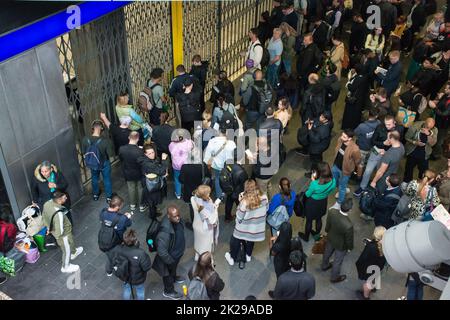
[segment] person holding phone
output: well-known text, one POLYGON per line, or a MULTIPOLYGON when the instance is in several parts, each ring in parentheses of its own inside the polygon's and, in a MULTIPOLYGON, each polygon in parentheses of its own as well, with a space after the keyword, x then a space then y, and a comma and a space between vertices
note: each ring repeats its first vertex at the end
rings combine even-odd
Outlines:
POLYGON ((142 202, 149 207, 149 215, 151 219, 155 219, 157 215, 157 205, 162 203, 163 196, 166 192, 167 187, 165 181, 167 176, 168 164, 168 155, 165 153, 162 154, 161 160, 158 159, 156 149, 152 144, 147 144, 143 146, 144 156, 143 156, 137 160, 141 168, 142 176, 143 174, 142 181, 143 187, 142 202), (150 175, 155 175, 159 177, 159 179, 163 179, 163 184, 160 189, 149 192, 146 187, 146 183, 145 178, 150 175))

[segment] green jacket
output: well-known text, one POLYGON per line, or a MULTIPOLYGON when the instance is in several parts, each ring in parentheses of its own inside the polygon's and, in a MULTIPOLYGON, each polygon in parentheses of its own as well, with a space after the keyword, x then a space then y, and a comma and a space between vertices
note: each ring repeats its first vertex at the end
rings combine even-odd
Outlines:
POLYGON ((321 200, 327 198, 330 193, 336 188, 336 183, 334 177, 330 182, 323 184, 319 184, 319 180, 315 180, 311 182, 308 189, 305 194, 306 196, 315 200, 321 200))
POLYGON ((59 210, 63 211, 56 214, 53 220, 53 229, 50 233, 57 239, 72 234, 72 226, 69 220, 66 215, 67 210, 65 207, 58 204, 52 200, 48 200, 44 205, 43 213, 42 213, 44 224, 49 231, 51 228, 50 224, 53 214, 59 210))
POLYGON ((130 105, 123 107, 119 105, 116 105, 116 110, 117 116, 120 120, 120 118, 126 116, 130 116, 132 119, 130 126, 129 125, 130 130, 135 131, 141 129, 141 124, 134 119, 133 118, 131 115, 132 111, 136 112, 135 111, 132 105, 130 105))
POLYGON ((327 239, 334 249, 341 251, 353 250, 354 245, 354 232, 353 225, 351 221, 348 216, 345 216, 339 212, 335 211, 328 214, 328 216, 325 230, 327 233, 327 239))
POLYGON ((292 36, 293 35, 289 36, 283 35, 282 39, 283 45, 282 59, 287 59, 291 61, 292 63, 292 60, 296 53, 295 50, 296 37, 292 36))
MULTIPOLYGON (((410 155, 414 151, 416 147, 414 144, 415 141, 418 141, 418 136, 419 138, 420 131, 423 126, 425 122, 423 121, 418 121, 411 126, 408 130, 405 136, 406 142, 407 142, 405 148, 406 155, 410 155)), ((427 160, 432 152, 432 147, 437 143, 438 129, 435 127, 431 130, 432 134, 428 138, 428 142, 425 147, 425 154, 427 160)))

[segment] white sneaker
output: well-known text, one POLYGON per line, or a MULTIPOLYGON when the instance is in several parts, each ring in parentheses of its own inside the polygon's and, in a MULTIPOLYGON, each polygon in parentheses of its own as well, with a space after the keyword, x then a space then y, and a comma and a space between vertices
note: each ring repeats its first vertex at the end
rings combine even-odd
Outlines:
POLYGON ((73 260, 80 255, 83 251, 83 247, 78 247, 77 249, 76 247, 76 252, 73 254, 71 254, 71 260, 73 260))
POLYGON ((230 266, 233 266, 234 264, 234 260, 231 256, 229 252, 228 251, 225 255, 225 258, 230 266))
POLYGON ((337 201, 333 206, 328 209, 330 210, 334 209, 339 210, 341 209, 341 206, 337 201))
MULTIPOLYGON (((335 198, 338 199, 339 197, 339 191, 335 194, 335 198)), ((350 193, 350 189, 348 188, 346 188, 346 194, 349 194, 350 193)))
POLYGON ((246 256, 246 260, 247 262, 251 262, 252 257, 247 255, 246 256))
POLYGON ((78 271, 79 270, 79 266, 78 265, 70 264, 66 267, 61 268, 61 272, 64 273, 73 273, 78 271))
POLYGON ((136 209, 136 205, 130 205, 130 211, 134 213, 136 209))

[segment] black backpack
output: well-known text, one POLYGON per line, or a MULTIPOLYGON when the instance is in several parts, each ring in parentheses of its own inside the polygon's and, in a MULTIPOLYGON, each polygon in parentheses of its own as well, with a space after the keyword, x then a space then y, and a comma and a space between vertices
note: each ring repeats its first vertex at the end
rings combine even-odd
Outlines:
POLYGON ((221 170, 219 178, 220 187, 225 194, 229 194, 233 193, 234 189, 233 179, 232 174, 232 166, 230 165, 225 165, 223 169, 221 170))
POLYGON ((239 129, 239 125, 237 120, 233 114, 229 111, 227 110, 223 110, 222 109, 223 113, 221 120, 219 122, 220 128, 231 129, 235 130, 239 129))
POLYGON ((116 277, 125 282, 129 282, 130 276, 130 265, 129 267, 130 262, 126 256, 119 254, 115 254, 113 258, 113 272, 116 277))
POLYGON ((115 227, 118 223, 120 219, 120 215, 116 215, 116 216, 112 222, 105 220, 101 222, 101 227, 98 234, 98 243, 100 251, 106 252, 110 250, 120 243, 121 241, 115 229, 115 227))
POLYGON ((155 218, 156 219, 152 219, 146 233, 146 241, 148 248, 149 252, 156 252, 157 248, 156 243, 156 238, 159 232, 160 228, 160 222, 155 218))
POLYGON ((373 204, 376 197, 376 190, 372 188, 369 188, 362 193, 359 203, 359 205, 361 212, 369 216, 374 216, 373 208, 374 206, 373 204))
POLYGON ((273 99, 273 95, 272 90, 269 84, 266 81, 263 88, 253 85, 253 89, 254 89, 257 95, 257 101, 258 107, 257 111, 262 115, 264 115, 267 109, 272 103, 273 99))
POLYGON ((268 66, 270 62, 270 54, 267 48, 261 44, 256 44, 253 48, 253 49, 258 46, 261 46, 263 50, 263 52, 260 64, 262 69, 268 66))

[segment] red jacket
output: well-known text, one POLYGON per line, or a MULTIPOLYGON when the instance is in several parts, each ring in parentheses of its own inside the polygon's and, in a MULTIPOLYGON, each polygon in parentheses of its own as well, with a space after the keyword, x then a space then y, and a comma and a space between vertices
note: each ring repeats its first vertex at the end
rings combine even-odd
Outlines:
POLYGON ((11 250, 14 245, 15 240, 17 232, 17 227, 12 223, 8 223, 4 221, 0 221, 0 252, 6 253, 10 250, 11 250), (4 243, 5 239, 5 235, 6 233, 6 238, 9 239, 8 244, 4 243))

